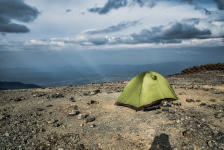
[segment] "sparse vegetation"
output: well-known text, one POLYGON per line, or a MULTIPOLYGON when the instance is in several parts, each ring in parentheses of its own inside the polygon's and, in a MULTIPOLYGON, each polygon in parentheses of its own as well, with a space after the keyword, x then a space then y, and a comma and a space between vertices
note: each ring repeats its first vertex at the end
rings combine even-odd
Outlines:
POLYGON ((202 71, 217 70, 224 70, 224 63, 219 63, 213 64, 209 63, 211 64, 200 65, 202 66, 195 66, 185 69, 181 72, 181 74, 185 74, 196 73, 202 71))

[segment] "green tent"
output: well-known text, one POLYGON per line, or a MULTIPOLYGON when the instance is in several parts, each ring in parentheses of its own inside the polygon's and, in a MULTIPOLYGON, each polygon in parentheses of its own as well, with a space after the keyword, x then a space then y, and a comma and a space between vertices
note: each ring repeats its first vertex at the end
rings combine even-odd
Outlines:
POLYGON ((174 91, 169 83, 163 76, 158 73, 152 71, 149 71, 141 73, 133 78, 127 85, 123 91, 115 104, 116 105, 128 106, 134 109, 139 110, 143 108, 160 102, 160 100, 167 99, 178 99, 174 91))

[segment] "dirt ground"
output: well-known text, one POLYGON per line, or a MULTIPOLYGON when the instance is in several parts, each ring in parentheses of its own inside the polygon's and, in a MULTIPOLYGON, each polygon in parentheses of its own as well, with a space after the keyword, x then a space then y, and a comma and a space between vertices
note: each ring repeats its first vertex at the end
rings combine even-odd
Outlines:
POLYGON ((172 86, 179 99, 175 102, 181 103, 181 106, 161 107, 161 109, 150 111, 136 111, 126 107, 113 105, 129 81, 125 81, 112 83, 92 84, 75 86, 44 88, 40 89, 10 90, 0 91, 0 149, 54 149, 56 150, 75 149, 79 150, 84 149, 104 149, 114 150, 123 149, 129 149, 133 150, 140 149, 144 150, 155 149, 173 150, 190 149, 194 150, 207 149, 224 149, 224 71, 211 71, 194 74, 184 75, 177 75, 166 77, 172 86))

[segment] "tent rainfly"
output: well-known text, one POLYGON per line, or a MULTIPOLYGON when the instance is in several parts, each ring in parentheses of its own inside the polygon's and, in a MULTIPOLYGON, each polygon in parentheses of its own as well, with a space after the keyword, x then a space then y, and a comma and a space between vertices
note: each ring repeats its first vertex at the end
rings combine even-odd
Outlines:
POLYGON ((145 107, 151 106, 159 102, 164 99, 178 99, 173 89, 169 83, 163 76, 158 73, 152 71, 149 71, 141 73, 133 78, 127 85, 119 97, 115 105, 118 105, 130 107, 136 110, 140 110, 144 108, 145 107))

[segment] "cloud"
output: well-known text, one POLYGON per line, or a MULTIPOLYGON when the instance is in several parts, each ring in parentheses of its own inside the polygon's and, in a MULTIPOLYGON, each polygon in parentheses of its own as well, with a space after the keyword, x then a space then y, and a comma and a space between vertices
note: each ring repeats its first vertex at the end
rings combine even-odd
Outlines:
POLYGON ((213 13, 207 9, 203 7, 198 5, 199 4, 194 3, 194 1, 197 2, 197 0, 181 0, 182 3, 189 3, 191 5, 195 5, 195 10, 199 10, 200 11, 206 15, 210 15, 213 13))
MULTIPOLYGON (((16 50, 26 50, 33 51, 37 50, 37 51, 54 50, 59 50, 66 49, 72 46, 74 46, 75 42, 76 44, 77 42, 75 39, 66 37, 68 38, 59 38, 41 39, 34 39, 23 42, 19 42, 19 44, 15 43, 16 50)), ((12 45, 8 45, 9 49, 15 50, 11 48, 12 46, 12 45)))
POLYGON ((224 10, 224 1, 222 0, 214 0, 215 4, 216 3, 219 10, 224 10))
POLYGON ((194 45, 207 40, 209 44, 213 40, 215 40, 219 38, 223 39, 224 34, 221 30, 224 24, 224 18, 218 14, 212 14, 211 17, 202 19, 198 18, 194 18, 184 19, 180 21, 171 22, 166 25, 157 26, 150 28, 141 30, 140 32, 132 33, 128 35, 124 36, 118 36, 116 37, 108 35, 108 33, 116 32, 138 24, 141 20, 122 22, 117 25, 111 26, 107 28, 103 29, 82 32, 74 38, 56 38, 37 40, 31 40, 24 43, 24 45, 29 46, 46 46, 51 48, 49 49, 55 49, 53 48, 62 49, 78 45, 86 48, 102 46, 106 47, 111 46, 120 46, 127 45, 135 47, 139 45, 143 45, 147 44, 152 46, 159 45, 173 45, 178 44, 180 45, 185 43, 185 45, 187 41, 192 41, 194 45))
POLYGON ((146 29, 143 30, 138 34, 135 33, 131 35, 133 38, 141 42, 145 42, 150 41, 155 42, 159 41, 162 43, 163 40, 168 41, 166 40, 171 40, 170 44, 171 42, 172 44, 172 40, 184 39, 201 38, 206 38, 210 36, 211 35, 211 31, 207 29, 200 29, 195 27, 195 25, 191 25, 183 23, 175 22, 176 23, 172 23, 166 26, 162 26, 156 27, 151 28, 150 30, 146 29))
POLYGON ((108 43, 109 41, 109 39, 107 38, 102 38, 99 37, 95 38, 89 38, 89 42, 95 45, 103 45, 108 43))
POLYGON ((196 5, 195 8, 195 10, 199 10, 203 12, 203 13, 207 15, 211 15, 212 12, 203 7, 202 7, 198 5, 196 5))
MULTIPOLYGON (((141 7, 145 6, 151 8, 155 7, 157 5, 154 0, 108 0, 103 7, 97 7, 89 8, 88 11, 93 13, 97 13, 101 15, 107 14, 108 13, 113 9, 118 9, 122 7, 127 7, 132 6, 137 4, 138 5, 141 7)), ((179 2, 183 3, 187 3, 195 6, 195 10, 198 10, 202 12, 207 15, 211 15, 213 12, 197 4, 201 3, 201 0, 182 0, 179 2)), ((218 9, 223 10, 224 10, 224 1, 220 0, 213 0, 217 5, 218 9)), ((208 2, 212 2, 213 1, 207 0, 204 1, 208 2)), ((178 0, 173 0, 174 1, 180 1, 178 0)), ((169 0, 169 1, 173 1, 171 0, 169 0)))
POLYGON ((107 44, 111 45, 120 44, 139 44, 146 43, 159 44, 180 43, 184 40, 193 39, 201 39, 210 38, 212 33, 209 29, 200 28, 196 27, 198 23, 198 19, 194 18, 190 20, 183 20, 183 24, 182 22, 174 22, 164 26, 153 27, 149 29, 144 29, 142 30, 138 33, 133 33, 128 36, 124 37, 96 36, 88 36, 82 35, 82 39, 81 37, 79 41, 76 42, 83 44, 81 45, 90 45, 90 43, 93 45, 100 45, 107 44), (191 23, 194 22, 193 24, 188 24, 191 23), (185 23, 188 22, 190 23, 185 23))
POLYGON ((150 29, 144 29, 139 33, 134 33, 130 35, 133 44, 138 43, 160 43, 164 44, 171 43, 181 43, 183 39, 204 38, 208 37, 211 35, 211 31, 207 29, 200 29, 195 27, 195 25, 191 25, 183 23, 175 22, 165 26, 154 27, 150 29))
POLYGON ((109 12, 110 10, 115 9, 119 9, 119 8, 127 6, 127 2, 128 4, 127 0, 108 0, 108 1, 102 8, 98 7, 96 7, 88 9, 89 12, 97 13, 103 15, 101 14, 105 14, 109 12))
POLYGON ((70 43, 74 43, 77 42, 73 39, 69 38, 50 38, 52 39, 47 39, 37 40, 33 39, 25 42, 24 45, 31 45, 42 46, 40 45, 45 46, 59 46, 63 47, 70 43))
POLYGON ((192 18, 188 19, 185 19, 181 20, 181 23, 190 24, 194 25, 198 25, 200 21, 200 19, 198 18, 192 18))
POLYGON ((141 20, 136 20, 134 21, 130 21, 122 22, 115 26, 111 26, 105 29, 100 30, 86 31, 85 34, 91 34, 89 35, 100 34, 109 33, 116 32, 120 31, 132 26, 136 26, 140 21, 141 20))
POLYGON ((0 17, 0 32, 7 33, 22 33, 29 32, 29 30, 26 26, 18 24, 12 23, 9 22, 11 21, 1 16, 0 17))
POLYGON ((193 3, 193 0, 182 0, 180 1, 184 3, 185 2, 191 4, 193 3))
POLYGON ((71 12, 71 9, 66 9, 66 13, 71 12))
POLYGON ((155 7, 156 6, 156 2, 155 4, 154 0, 130 0, 132 1, 124 0, 108 0, 106 4, 102 7, 96 7, 88 9, 88 11, 93 13, 97 13, 101 15, 109 13, 112 9, 118 9, 122 7, 125 7, 134 5, 138 4, 141 7, 145 6, 151 8, 155 7))
POLYGON ((132 4, 139 4, 140 7, 146 6, 150 8, 152 8, 156 6, 156 2, 155 4, 154 0, 132 0, 132 4))
POLYGON ((0 0, 0 32, 9 33, 24 33, 29 32, 29 29, 25 26, 20 24, 14 23, 12 23, 12 20, 16 20, 22 22, 30 22, 37 18, 37 17, 40 13, 37 9, 26 4, 21 0, 0 0))
MULTIPOLYGON (((224 10, 224 1, 222 0, 213 0, 216 4, 218 9, 220 10, 224 10)), ((195 2, 202 2, 199 0, 181 0, 181 2, 186 2, 190 4, 193 4, 195 2)), ((210 1, 208 0, 207 0, 208 3, 210 1)), ((206 2, 206 0, 202 0, 205 1, 206 2)))

